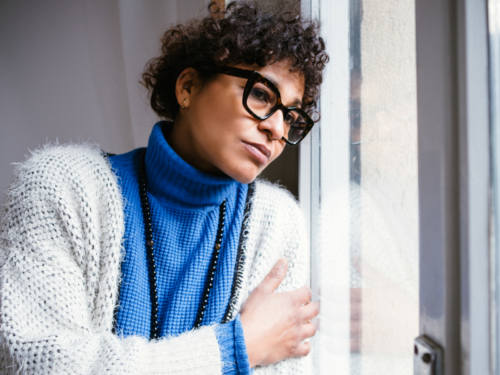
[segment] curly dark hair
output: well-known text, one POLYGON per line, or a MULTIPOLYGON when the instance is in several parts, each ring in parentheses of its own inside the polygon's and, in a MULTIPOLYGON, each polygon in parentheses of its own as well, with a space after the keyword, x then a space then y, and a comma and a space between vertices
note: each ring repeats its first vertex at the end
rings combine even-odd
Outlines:
POLYGON ((317 21, 306 20, 290 12, 280 11, 265 14, 255 3, 247 1, 235 1, 228 4, 225 11, 219 10, 217 3, 211 3, 208 8, 211 14, 200 20, 193 20, 185 26, 179 25, 167 30, 162 38, 161 55, 149 61, 142 76, 143 80, 142 84, 149 90, 151 107, 159 117, 174 120, 179 111, 179 106, 175 93, 176 80, 183 70, 190 67, 197 71, 202 84, 215 77, 214 67, 232 65, 243 63, 251 65, 256 64, 261 67, 281 61, 287 61, 290 65, 290 71, 301 73, 306 81, 302 108, 314 118, 317 113, 316 108, 319 95, 319 87, 322 82, 322 72, 329 58, 325 50, 324 40, 319 36, 319 25, 317 21), (217 12, 222 12, 225 17, 212 17, 217 12))

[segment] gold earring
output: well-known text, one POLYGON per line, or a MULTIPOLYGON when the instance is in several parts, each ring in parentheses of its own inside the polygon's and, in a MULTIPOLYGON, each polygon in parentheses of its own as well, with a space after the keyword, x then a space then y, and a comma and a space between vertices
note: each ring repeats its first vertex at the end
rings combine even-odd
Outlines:
POLYGON ((183 102, 182 109, 185 109, 186 98, 184 98, 183 102))

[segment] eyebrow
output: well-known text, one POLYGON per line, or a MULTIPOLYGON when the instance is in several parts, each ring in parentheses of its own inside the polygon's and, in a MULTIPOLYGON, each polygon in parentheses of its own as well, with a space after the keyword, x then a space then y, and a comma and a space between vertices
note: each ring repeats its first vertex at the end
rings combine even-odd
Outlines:
MULTIPOLYGON (((302 100, 298 98, 295 98, 295 99, 291 104, 289 107, 296 106, 296 107, 300 107, 302 104, 302 100)), ((266 75, 263 75, 263 76, 275 85, 278 89, 279 91, 279 85, 277 81, 273 79, 266 75)))

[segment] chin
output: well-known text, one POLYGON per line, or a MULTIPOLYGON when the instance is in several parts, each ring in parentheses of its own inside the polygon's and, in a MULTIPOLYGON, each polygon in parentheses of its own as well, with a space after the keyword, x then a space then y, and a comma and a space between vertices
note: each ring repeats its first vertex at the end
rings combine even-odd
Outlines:
POLYGON ((254 175, 250 178, 247 178, 239 180, 236 180, 239 182, 243 184, 249 184, 255 180, 257 176, 258 175, 254 175))
POLYGON ((248 184, 254 181, 258 175, 253 173, 251 174, 238 174, 238 176, 231 176, 233 179, 243 184, 248 184))
POLYGON ((259 168, 253 163, 249 166, 242 167, 242 163, 235 168, 231 168, 232 170, 225 173, 235 180, 243 184, 248 184, 254 181, 257 177, 265 168, 259 168))

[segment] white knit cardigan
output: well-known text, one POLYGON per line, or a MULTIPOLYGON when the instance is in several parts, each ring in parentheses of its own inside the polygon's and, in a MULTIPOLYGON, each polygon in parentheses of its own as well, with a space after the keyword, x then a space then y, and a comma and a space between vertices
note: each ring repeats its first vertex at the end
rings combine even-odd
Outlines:
MULTIPOLYGON (((87 145, 50 146, 35 152, 27 161, 18 165, 16 180, 8 192, 1 224, 0 245, 0 374, 7 374, 222 374, 220 352, 213 326, 187 332, 179 336, 152 341, 134 336, 124 338, 112 334, 113 314, 119 290, 120 276, 120 262, 123 257, 122 239, 124 234, 123 200, 116 177, 98 149, 87 145)), ((237 312, 250 293, 262 280, 280 257, 287 257, 290 270, 277 292, 296 290, 305 284, 308 249, 301 212, 294 198, 285 190, 265 182, 257 181, 250 211, 245 220, 246 228, 243 245, 245 256, 242 282, 237 291, 235 307, 237 312)), ((307 374, 312 371, 309 357, 289 359, 274 365, 255 368, 255 374, 307 374)))

